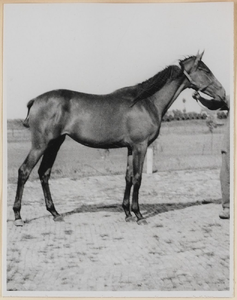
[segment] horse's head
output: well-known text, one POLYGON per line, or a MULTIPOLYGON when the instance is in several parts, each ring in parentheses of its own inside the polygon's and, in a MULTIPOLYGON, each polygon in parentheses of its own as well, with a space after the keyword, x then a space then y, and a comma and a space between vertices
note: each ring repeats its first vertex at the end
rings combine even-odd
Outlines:
POLYGON ((199 52, 196 56, 192 56, 180 61, 180 66, 188 81, 188 88, 193 88, 194 90, 202 92, 207 95, 218 101, 226 103, 226 94, 225 90, 218 80, 215 77, 208 67, 202 62, 202 57, 204 53, 203 51, 200 55, 199 52))

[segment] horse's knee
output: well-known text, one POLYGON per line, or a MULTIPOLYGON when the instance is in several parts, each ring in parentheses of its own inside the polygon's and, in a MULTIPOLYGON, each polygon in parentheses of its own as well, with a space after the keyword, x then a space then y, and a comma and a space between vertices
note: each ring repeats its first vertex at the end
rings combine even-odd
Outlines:
POLYGON ((29 177, 30 173, 25 167, 26 166, 21 166, 18 170, 18 182, 22 184, 26 184, 25 183, 29 177))
POLYGON ((48 183, 48 182, 50 175, 50 170, 49 170, 45 172, 40 168, 38 171, 38 173, 41 183, 48 183))
POLYGON ((135 187, 140 187, 142 178, 142 175, 138 173, 134 175, 132 180, 134 187, 137 186, 135 187))
POLYGON ((133 179, 132 175, 127 175, 126 173, 125 179, 126 185, 127 185, 131 186, 133 183, 133 179))

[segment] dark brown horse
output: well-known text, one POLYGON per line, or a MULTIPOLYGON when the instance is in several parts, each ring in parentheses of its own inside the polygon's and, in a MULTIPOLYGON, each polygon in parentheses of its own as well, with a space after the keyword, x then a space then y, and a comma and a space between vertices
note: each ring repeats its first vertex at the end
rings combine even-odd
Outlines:
POLYGON ((180 61, 180 66, 169 66, 145 82, 131 87, 122 88, 110 94, 102 95, 94 95, 66 90, 56 90, 48 92, 28 102, 28 114, 24 124, 30 128, 32 139, 32 147, 27 157, 19 169, 18 178, 18 183, 15 201, 13 208, 15 215, 15 223, 18 227, 23 225, 20 213, 24 186, 32 170, 38 161, 43 156, 38 172, 41 182, 47 209, 53 216, 55 221, 59 221, 63 218, 55 209, 51 195, 48 182, 57 153, 67 134, 77 142, 90 147, 105 149, 127 147, 128 151, 126 177, 126 184, 122 207, 125 211, 126 221, 132 220, 131 211, 136 215, 138 224, 146 223, 139 209, 138 196, 142 178, 142 173, 144 160, 148 146, 156 139, 159 133, 162 118, 168 109, 182 91, 187 88, 192 88, 197 91, 201 90, 206 94, 224 103, 225 99, 225 90, 201 59, 203 53, 192 56, 180 61), (130 208, 130 192, 133 185, 132 203, 130 208))

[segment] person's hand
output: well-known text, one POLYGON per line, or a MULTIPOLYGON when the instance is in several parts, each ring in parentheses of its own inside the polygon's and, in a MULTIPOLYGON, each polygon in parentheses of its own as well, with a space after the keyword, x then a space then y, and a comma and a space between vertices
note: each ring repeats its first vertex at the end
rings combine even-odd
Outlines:
POLYGON ((195 91, 192 96, 195 100, 199 100, 201 96, 200 95, 197 91, 195 91))

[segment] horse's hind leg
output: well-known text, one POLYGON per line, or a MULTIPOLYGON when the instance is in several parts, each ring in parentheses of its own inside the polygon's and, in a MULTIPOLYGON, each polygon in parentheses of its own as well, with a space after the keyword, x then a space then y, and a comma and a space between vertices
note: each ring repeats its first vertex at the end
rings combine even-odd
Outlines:
POLYGON ((132 184, 133 176, 132 157, 132 153, 131 149, 128 149, 127 164, 126 174, 125 179, 126 183, 124 195, 123 202, 122 206, 124 210, 126 216, 125 219, 128 222, 133 221, 133 218, 131 214, 130 205, 130 195, 132 184))
POLYGON ((15 215, 15 225, 18 226, 23 226, 23 222, 20 214, 22 197, 24 188, 24 186, 32 170, 42 155, 44 151, 44 149, 43 148, 39 149, 35 148, 32 148, 29 153, 27 157, 21 166, 18 171, 18 181, 16 194, 15 201, 13 206, 13 210, 15 215))
POLYGON ((53 165, 55 161, 58 151, 65 139, 65 136, 60 136, 60 137, 53 141, 51 141, 51 143, 48 147, 45 152, 40 166, 38 172, 40 179, 45 199, 46 208, 53 216, 55 221, 63 221, 63 219, 60 215, 56 210, 52 199, 51 194, 48 183, 53 165))

